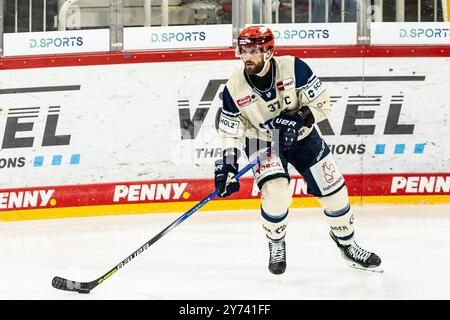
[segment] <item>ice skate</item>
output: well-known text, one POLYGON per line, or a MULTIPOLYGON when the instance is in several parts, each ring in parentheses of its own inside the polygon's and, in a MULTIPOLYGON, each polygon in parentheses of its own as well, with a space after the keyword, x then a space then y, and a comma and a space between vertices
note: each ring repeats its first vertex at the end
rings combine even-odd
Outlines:
POLYGON ((285 272, 286 266, 286 251, 284 238, 277 241, 272 241, 274 240, 269 239, 269 248, 270 252, 269 265, 268 267, 271 273, 279 275, 285 272))
POLYGON ((348 265, 353 268, 374 272, 382 273, 384 270, 380 267, 381 261, 380 257, 374 253, 368 251, 364 249, 357 245, 354 240, 351 245, 343 245, 339 243, 337 238, 331 230, 330 235, 333 240, 336 244, 340 250, 343 257, 346 261, 348 265))

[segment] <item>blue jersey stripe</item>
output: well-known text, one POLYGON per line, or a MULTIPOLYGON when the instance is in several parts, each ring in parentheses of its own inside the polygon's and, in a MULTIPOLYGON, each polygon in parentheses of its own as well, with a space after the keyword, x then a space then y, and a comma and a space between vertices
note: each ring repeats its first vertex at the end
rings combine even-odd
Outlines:
POLYGON ((310 68, 306 63, 301 60, 297 58, 295 58, 294 68, 295 70, 295 75, 296 87, 297 89, 301 88, 305 86, 309 83, 315 80, 316 77, 310 68))
POLYGON ((316 75, 314 74, 308 79, 307 84, 308 84, 312 82, 317 79, 316 75))
POLYGON ((240 114, 240 112, 236 113, 232 113, 227 111, 223 109, 222 108, 222 113, 227 116, 232 117, 238 117, 240 114))
POLYGON ((232 97, 231 96, 229 91, 225 85, 225 87, 223 93, 223 106, 222 111, 226 114, 231 116, 235 116, 239 115, 239 110, 234 102, 232 97))

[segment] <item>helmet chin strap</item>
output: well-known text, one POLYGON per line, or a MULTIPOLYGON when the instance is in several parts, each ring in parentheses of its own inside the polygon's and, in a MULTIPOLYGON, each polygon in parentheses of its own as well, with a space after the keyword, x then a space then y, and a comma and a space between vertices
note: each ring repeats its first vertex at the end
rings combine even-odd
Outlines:
POLYGON ((256 75, 260 77, 263 77, 268 71, 270 67, 270 60, 273 56, 273 53, 271 52, 265 52, 263 57, 264 63, 264 65, 261 71, 257 74, 256 75))

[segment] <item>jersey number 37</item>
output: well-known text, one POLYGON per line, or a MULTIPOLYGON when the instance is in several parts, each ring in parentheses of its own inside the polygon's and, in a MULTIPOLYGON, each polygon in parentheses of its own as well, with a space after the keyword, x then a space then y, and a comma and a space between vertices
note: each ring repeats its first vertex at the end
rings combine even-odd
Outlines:
MULTIPOLYGON (((281 109, 281 105, 279 101, 277 101, 275 102, 267 105, 269 111, 274 112, 277 110, 281 109)), ((286 105, 288 105, 292 102, 291 101, 290 97, 286 96, 288 97, 284 97, 284 101, 286 105)))

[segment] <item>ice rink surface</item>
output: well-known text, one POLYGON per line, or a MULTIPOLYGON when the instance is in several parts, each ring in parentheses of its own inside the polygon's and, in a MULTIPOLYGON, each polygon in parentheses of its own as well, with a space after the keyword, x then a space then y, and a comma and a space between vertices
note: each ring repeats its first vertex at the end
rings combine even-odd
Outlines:
POLYGON ((273 300, 324 299, 450 299, 450 206, 436 206, 394 206, 352 207, 356 213, 356 237, 360 245, 379 254, 385 271, 381 274, 352 269, 346 266, 337 248, 328 235, 329 228, 320 209, 291 209, 287 234, 287 269, 284 275, 274 276, 268 270, 268 248, 258 211, 197 212, 157 242, 126 266, 87 295, 56 290, 50 284, 55 275, 78 281, 90 281, 102 275, 180 216, 181 214, 152 214, 0 223, 0 254, 1 260, 0 285, 0 299, 165 299, 169 300, 188 299, 220 300, 239 299, 273 300))

